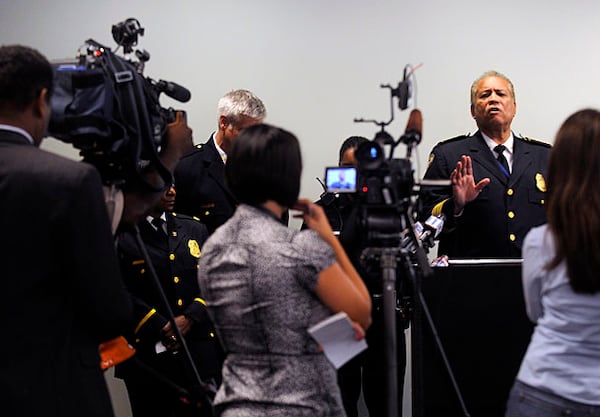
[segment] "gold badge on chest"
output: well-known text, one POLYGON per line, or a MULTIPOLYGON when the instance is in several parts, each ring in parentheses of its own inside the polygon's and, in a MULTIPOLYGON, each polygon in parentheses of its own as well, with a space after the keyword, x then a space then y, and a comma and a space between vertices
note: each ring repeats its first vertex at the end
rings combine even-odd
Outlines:
POLYGON ((537 173, 535 176, 536 187, 537 187, 539 191, 546 192, 547 191, 545 179, 541 173, 537 173))
POLYGON ((188 247, 191 255, 196 258, 199 258, 201 254, 200 248, 198 243, 196 240, 190 239, 188 242, 188 247))

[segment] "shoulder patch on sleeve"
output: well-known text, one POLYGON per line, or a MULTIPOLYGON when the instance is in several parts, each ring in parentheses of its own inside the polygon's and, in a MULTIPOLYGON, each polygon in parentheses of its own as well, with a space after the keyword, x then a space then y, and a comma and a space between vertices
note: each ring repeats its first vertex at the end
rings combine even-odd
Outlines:
POLYGON ((431 152, 428 159, 427 167, 429 168, 429 167, 434 160, 435 158, 435 154, 432 152, 431 152))

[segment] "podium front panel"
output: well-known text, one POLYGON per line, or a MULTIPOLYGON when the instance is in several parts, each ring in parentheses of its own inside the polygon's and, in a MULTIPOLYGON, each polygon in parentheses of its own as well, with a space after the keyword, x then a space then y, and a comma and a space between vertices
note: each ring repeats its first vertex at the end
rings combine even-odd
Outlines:
MULTIPOLYGON (((521 282, 521 260, 472 260, 452 263, 447 267, 434 267, 434 275, 420 280, 421 289, 467 410, 472 417, 503 417, 507 398, 530 340, 533 326, 526 315, 521 282)), ((420 306, 416 303, 413 330, 413 417, 457 417, 465 415, 448 373, 429 324, 420 306)))

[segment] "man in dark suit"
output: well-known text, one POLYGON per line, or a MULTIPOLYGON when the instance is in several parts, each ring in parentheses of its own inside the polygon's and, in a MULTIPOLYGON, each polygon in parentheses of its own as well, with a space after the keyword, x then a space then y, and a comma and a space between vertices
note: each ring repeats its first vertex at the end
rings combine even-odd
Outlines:
POLYGON ((175 208, 176 212, 198 217, 207 226, 209 234, 231 217, 237 204, 236 200, 226 186, 224 172, 227 155, 241 129, 262 122, 266 116, 266 110, 262 101, 250 91, 244 90, 235 90, 228 93, 219 100, 218 107, 218 129, 205 144, 198 145, 193 151, 181 159, 175 171, 175 181, 177 185, 178 195, 175 208))
POLYGON ((189 390, 195 383, 193 371, 187 357, 177 344, 177 334, 171 326, 169 315, 159 291, 163 291, 174 316, 174 321, 184 337, 200 376, 204 382, 220 383, 222 354, 198 287, 197 276, 198 260, 201 254, 200 248, 208 236, 206 227, 196 219, 185 215, 173 213, 176 189, 172 186, 144 220, 140 221, 138 225, 140 235, 159 280, 160 290, 155 284, 149 270, 149 266, 136 242, 134 231, 121 233, 118 237, 120 258, 125 282, 134 303, 134 324, 128 337, 137 350, 136 359, 118 366, 116 375, 125 380, 133 413, 137 417, 158 415, 165 416, 198 416, 200 410, 181 401, 179 392, 173 389, 165 382, 169 381, 189 390), (157 374, 149 373, 146 367, 151 367, 157 374))
POLYGON ((1 277, 0 292, 2 298, 0 313, 4 322, 4 336, 0 345, 0 402, 3 414, 13 416, 92 416, 105 417, 114 415, 104 376, 100 368, 99 344, 124 333, 130 324, 131 302, 122 283, 99 174, 93 167, 40 150, 38 146, 45 135, 50 114, 49 102, 52 91, 53 73, 50 64, 38 51, 22 46, 1 46, 0 51, 0 258, 1 277))
POLYGON ((424 179, 452 179, 452 192, 427 189, 422 195, 423 209, 421 216, 424 219, 431 215, 445 215, 445 225, 440 238, 438 254, 456 258, 467 258, 498 257, 517 258, 521 256, 521 246, 526 233, 532 228, 546 222, 544 206, 546 191, 545 179, 550 148, 549 144, 514 135, 511 130, 511 124, 516 112, 516 104, 513 85, 507 77, 491 70, 475 81, 471 89, 471 113, 479 129, 473 136, 461 136, 441 142, 433 147, 424 179))

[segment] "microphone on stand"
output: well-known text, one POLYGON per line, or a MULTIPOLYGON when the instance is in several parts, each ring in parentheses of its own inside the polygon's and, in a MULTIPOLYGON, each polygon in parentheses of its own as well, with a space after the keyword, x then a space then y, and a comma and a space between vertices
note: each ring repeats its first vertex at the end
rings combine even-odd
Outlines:
POLYGON ((444 214, 441 214, 437 216, 431 216, 423 223, 417 221, 414 225, 414 232, 417 237, 427 249, 432 248, 435 244, 435 240, 439 235, 443 229, 446 218, 444 214))
POLYGON ((420 143, 422 136, 423 119, 421 111, 417 109, 413 109, 410 114, 408 119, 406 128, 405 133, 401 136, 400 140, 404 143, 408 145, 416 145, 420 143))
POLYGON ((413 109, 410 114, 407 122, 407 126, 404 134, 400 138, 397 143, 402 142, 407 145, 407 159, 410 159, 412 153, 412 149, 420 143, 422 136, 423 119, 421 111, 417 109, 413 109))

